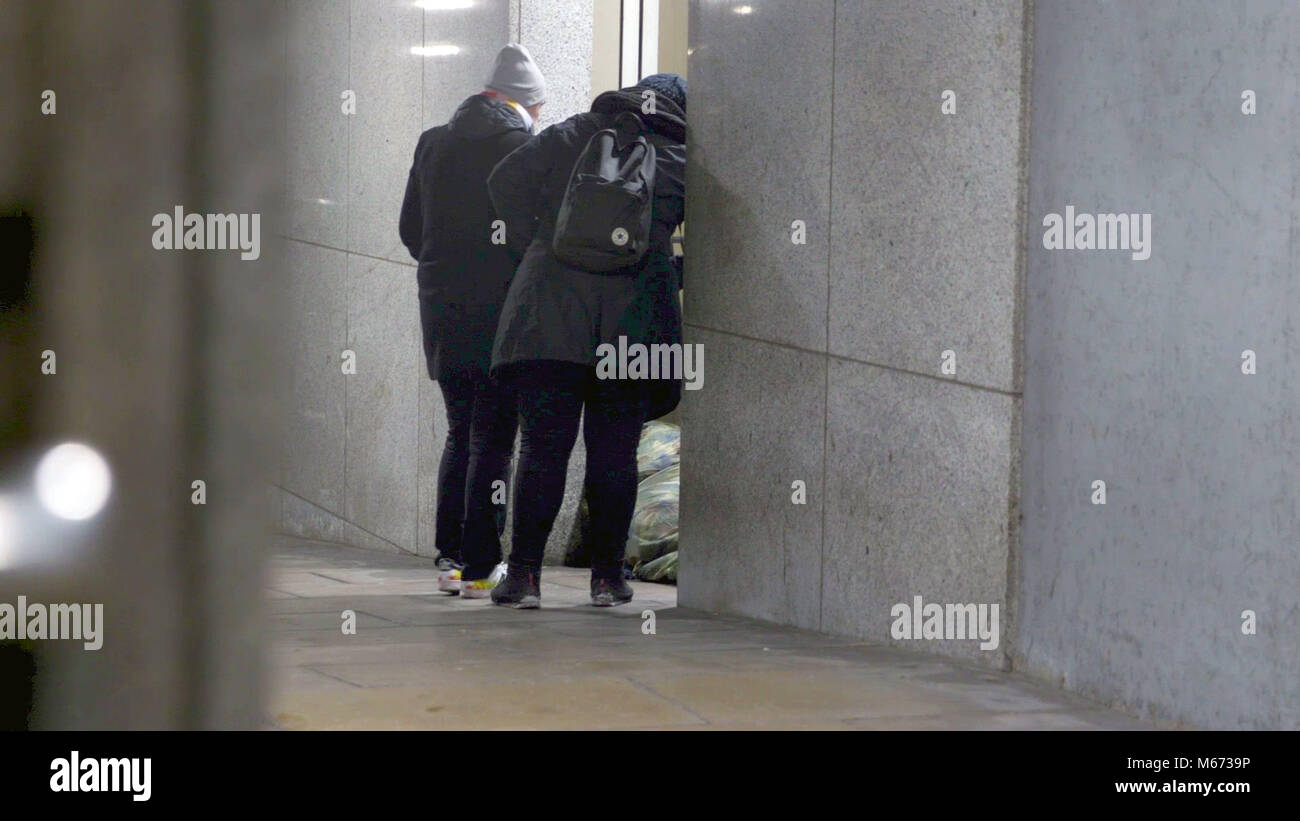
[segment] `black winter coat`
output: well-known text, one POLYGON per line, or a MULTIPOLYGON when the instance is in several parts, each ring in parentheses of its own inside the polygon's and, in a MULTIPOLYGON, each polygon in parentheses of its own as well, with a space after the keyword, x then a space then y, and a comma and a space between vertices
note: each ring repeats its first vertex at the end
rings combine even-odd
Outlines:
POLYGON ((420 136, 409 177, 398 228, 403 242, 418 263, 417 277, 423 342, 429 378, 457 375, 486 374, 498 318, 518 257, 503 244, 492 244, 492 224, 497 218, 488 194, 487 179, 496 163, 531 137, 523 117, 505 101, 479 93, 465 100, 447 124, 427 130, 420 136))
MULTIPOLYGON (((596 348, 603 343, 618 345, 618 336, 627 336, 627 344, 681 344, 682 332, 678 272, 673 264, 671 236, 684 216, 685 116, 682 110, 661 95, 655 115, 642 116, 639 90, 628 89, 600 94, 590 110, 550 127, 504 159, 493 172, 487 185, 499 216, 505 220, 511 246, 524 255, 511 284, 497 332, 492 359, 493 374, 509 378, 513 365, 536 360, 552 360, 594 366, 597 362, 596 348), (654 133, 656 165, 650 248, 638 264, 613 272, 598 273, 569 267, 550 252, 557 214, 574 164, 593 134, 610 125, 621 111, 637 112, 654 133)), ((680 400, 681 380, 646 380, 651 392, 650 419, 671 411, 680 400)))

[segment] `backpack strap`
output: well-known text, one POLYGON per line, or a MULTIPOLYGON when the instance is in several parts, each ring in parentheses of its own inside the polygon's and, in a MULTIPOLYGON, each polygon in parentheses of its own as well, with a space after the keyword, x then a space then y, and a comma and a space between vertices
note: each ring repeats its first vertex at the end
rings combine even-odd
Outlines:
POLYGON ((616 149, 621 149, 647 132, 645 125, 641 118, 634 113, 626 111, 617 115, 614 121, 613 128, 616 134, 616 149))

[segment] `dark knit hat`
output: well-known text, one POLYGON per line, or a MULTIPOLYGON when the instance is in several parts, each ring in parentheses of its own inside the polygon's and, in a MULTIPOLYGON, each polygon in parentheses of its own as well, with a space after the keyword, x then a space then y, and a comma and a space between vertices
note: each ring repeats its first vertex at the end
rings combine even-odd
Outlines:
POLYGON ((685 113, 686 107, 686 99, 687 85, 685 80, 679 75, 672 73, 660 73, 644 77, 637 85, 643 88, 651 89, 657 94, 670 100, 674 103, 685 113))

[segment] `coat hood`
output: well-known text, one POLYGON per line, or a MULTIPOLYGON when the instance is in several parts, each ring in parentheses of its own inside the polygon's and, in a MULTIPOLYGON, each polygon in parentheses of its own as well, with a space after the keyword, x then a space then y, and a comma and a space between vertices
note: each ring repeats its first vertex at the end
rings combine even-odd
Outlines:
POLYGON ((457 109, 449 122, 449 129, 453 135, 463 139, 482 139, 513 130, 527 131, 528 129, 522 116, 508 103, 503 100, 480 93, 467 98, 457 109))
POLYGON ((641 109, 644 101, 642 94, 647 89, 637 86, 617 90, 604 92, 597 97, 591 107, 591 112, 616 114, 630 112, 640 116, 647 127, 657 133, 677 142, 685 142, 686 134, 685 112, 665 95, 658 94, 655 99, 656 114, 648 115, 643 113, 641 109))

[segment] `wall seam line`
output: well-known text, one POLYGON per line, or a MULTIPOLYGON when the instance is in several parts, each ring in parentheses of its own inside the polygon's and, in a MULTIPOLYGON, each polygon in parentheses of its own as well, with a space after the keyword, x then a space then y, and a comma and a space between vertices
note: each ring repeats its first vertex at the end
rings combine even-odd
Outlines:
POLYGON ((685 321, 683 326, 717 334, 760 343, 784 349, 816 356, 823 356, 830 360, 866 366, 927 379, 947 384, 954 384, 974 390, 1020 399, 1021 393, 946 377, 938 376, 901 367, 839 354, 821 351, 792 344, 685 321))
POLYGON ((418 265, 415 261, 407 262, 357 251, 353 251, 323 243, 283 234, 276 234, 277 238, 306 245, 334 251, 346 254, 350 256, 355 256, 417 269, 418 265))
MULTIPOLYGON (((360 525, 346 516, 307 498, 292 490, 277 483, 273 485, 284 494, 295 498, 331 516, 340 522, 351 526, 364 533, 392 546, 400 552, 406 554, 418 555, 417 551, 408 550, 399 544, 360 525)), ((353 547, 360 549, 369 549, 346 541, 334 542, 317 537, 305 536, 288 532, 282 526, 277 530, 281 534, 296 538, 301 538, 353 547)))
MULTIPOLYGON (((345 160, 345 234, 343 240, 345 245, 351 245, 351 216, 352 194, 350 175, 352 136, 352 116, 347 116, 347 146, 345 160)), ((349 395, 347 374, 344 374, 344 406, 342 506, 347 511, 348 489, 348 463, 349 395)), ((346 351, 350 344, 350 302, 352 277, 351 252, 343 249, 345 254, 344 283, 344 326, 345 330, 344 345, 346 351)), ((346 81, 349 89, 353 91, 355 100, 355 91, 352 74, 352 14, 354 3, 349 2, 347 11, 348 15, 347 40, 348 64, 346 81)))
MULTIPOLYGON (((415 521, 414 542, 412 546, 412 552, 418 555, 421 545, 422 493, 423 487, 420 460, 420 444, 423 422, 422 418, 421 385, 417 380, 415 399, 416 410, 415 475, 415 500, 414 513, 415 521)), ((423 59, 420 64, 421 94, 420 116, 417 133, 423 133, 426 120, 426 77, 427 71, 423 59)), ((427 28, 428 10, 421 10, 421 45, 428 47, 427 28)))
POLYGON ((1024 0, 1022 7, 1021 69, 1018 188, 1016 229, 1017 233, 1013 310, 1012 385, 1019 390, 1020 402, 1012 406, 1009 448, 1009 473, 1007 487, 1007 563, 1004 593, 1009 611, 1009 638, 1003 649, 1004 669, 1013 670, 1019 647, 1020 617, 1019 585, 1021 549, 1021 501, 1023 461, 1023 419, 1025 322, 1028 249, 1030 131, 1032 107, 1034 0, 1024 0))
POLYGON ((825 563, 829 460, 829 395, 831 296, 833 261, 833 194, 834 188, 835 112, 838 0, 832 0, 832 38, 830 60, 831 71, 829 140, 827 190, 827 227, 826 283, 825 342, 822 359, 824 379, 823 410, 823 449, 822 460, 819 595, 818 630, 823 630, 825 605, 824 595, 826 567, 825 563))

